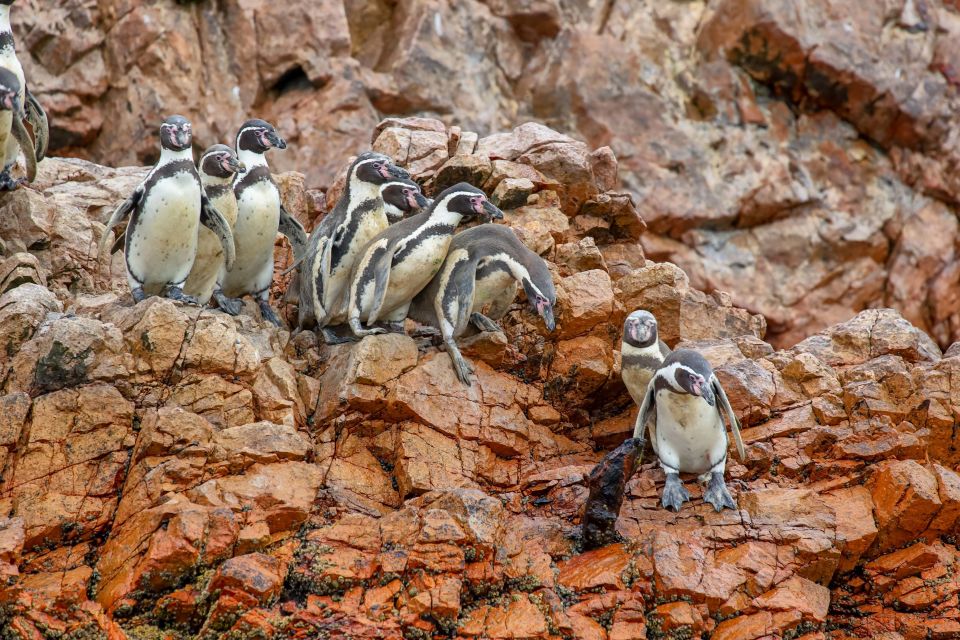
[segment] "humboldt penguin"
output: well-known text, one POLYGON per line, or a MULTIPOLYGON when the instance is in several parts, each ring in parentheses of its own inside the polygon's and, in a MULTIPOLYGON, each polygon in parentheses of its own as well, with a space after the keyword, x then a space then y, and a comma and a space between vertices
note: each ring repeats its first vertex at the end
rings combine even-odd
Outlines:
POLYGON ((105 249, 110 229, 129 216, 130 220, 125 233, 125 258, 128 281, 134 300, 138 302, 148 295, 162 294, 172 299, 192 303, 198 302, 183 292, 183 285, 192 268, 196 253, 199 228, 201 224, 214 232, 220 240, 228 268, 235 258, 235 246, 229 223, 211 204, 203 191, 192 153, 192 126, 186 118, 176 115, 166 119, 160 128, 161 154, 157 164, 128 199, 115 210, 100 241, 100 253, 105 249))
POLYGON ((388 156, 367 151, 357 157, 348 168, 345 190, 334 208, 320 223, 311 235, 307 256, 301 265, 299 276, 299 313, 298 324, 301 329, 315 326, 321 330, 327 344, 346 342, 328 327, 344 320, 346 313, 346 294, 355 263, 374 237, 390 225, 379 188, 384 184, 397 179, 407 180, 411 177, 406 171, 394 165, 388 156))
MULTIPOLYGON (((234 175, 244 170, 244 165, 239 161, 231 148, 221 143, 207 149, 198 161, 198 170, 204 191, 210 202, 225 217, 232 230, 236 222, 238 214, 238 207, 232 184, 234 175)), ((208 304, 218 279, 222 274, 224 267, 224 252, 218 237, 210 229, 201 228, 199 233, 196 257, 191 271, 184 285, 184 293, 196 297, 200 304, 208 304)))
POLYGON ((45 157, 49 137, 48 124, 45 112, 36 99, 28 90, 21 64, 16 54, 10 19, 10 13, 13 0, 0 0, 0 68, 9 72, 15 78, 16 83, 7 75, 0 80, 6 90, 16 92, 16 100, 10 100, 11 106, 0 111, 0 150, 3 154, 3 168, 0 172, 0 190, 11 190, 16 188, 23 182, 12 177, 9 173, 17 159, 18 152, 22 149, 25 158, 28 182, 33 182, 36 175, 36 164, 45 157), (29 122, 35 138, 31 140, 23 125, 24 122, 29 122))
POLYGON ((391 226, 376 236, 371 242, 357 264, 349 291, 348 320, 354 335, 361 337, 386 331, 379 327, 364 329, 360 325, 363 319, 370 325, 382 318, 395 328, 403 323, 412 300, 430 281, 439 270, 446 256, 455 230, 460 223, 479 217, 486 222, 492 219, 502 219, 503 213, 489 201, 483 191, 467 183, 458 183, 441 192, 432 205, 423 211, 391 226))
POLYGON ((282 204, 279 189, 272 178, 265 154, 272 148, 285 149, 287 144, 271 124, 255 118, 242 124, 236 138, 237 156, 245 168, 234 176, 233 187, 238 209, 234 232, 237 250, 237 261, 221 275, 213 295, 219 307, 228 314, 237 315, 243 307, 239 297, 249 295, 255 298, 265 320, 279 326, 281 321, 270 305, 269 294, 273 282, 275 237, 278 231, 287 236, 299 261, 307 247, 307 236, 303 226, 286 211, 282 204))
POLYGON ((644 426, 656 407, 656 429, 650 433, 661 465, 667 476, 661 500, 663 506, 677 511, 691 497, 680 481, 679 473, 695 473, 706 486, 703 496, 718 512, 725 508, 736 509, 736 505, 726 487, 724 477, 728 442, 723 416, 725 412, 741 461, 745 456, 738 421, 726 395, 710 365, 702 355, 690 349, 680 349, 668 355, 649 383, 640 410, 633 437, 642 440, 644 426))
POLYGON ((380 187, 380 193, 384 203, 384 211, 390 224, 397 223, 414 212, 430 205, 432 201, 423 196, 420 186, 414 180, 396 180, 385 183, 380 187))
POLYGON ((523 287, 529 304, 543 320, 548 331, 555 330, 554 308, 556 301, 556 293, 551 274, 544 260, 524 245, 510 228, 503 225, 483 224, 454 235, 445 262, 427 287, 416 296, 409 310, 409 317, 423 324, 439 328, 459 380, 470 386, 472 368, 460 353, 455 339, 464 334, 470 323, 484 331, 495 331, 501 329, 494 321, 502 317, 517 295, 517 282, 523 287))
MULTIPOLYGON (((670 348, 659 338, 657 321, 653 314, 645 310, 636 310, 629 314, 624 322, 621 346, 621 377, 629 393, 638 407, 642 404, 650 380, 663 363, 663 361, 671 352, 670 348)), ((651 442, 656 453, 656 436, 651 435, 651 442)), ((651 421, 651 433, 655 431, 656 418, 651 421)))

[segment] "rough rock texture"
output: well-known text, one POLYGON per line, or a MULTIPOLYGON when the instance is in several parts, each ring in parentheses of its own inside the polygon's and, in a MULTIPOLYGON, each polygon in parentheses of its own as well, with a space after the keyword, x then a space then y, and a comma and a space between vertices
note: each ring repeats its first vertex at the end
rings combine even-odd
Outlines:
MULTIPOLYGON (((677 265, 647 261, 636 243, 645 226, 630 198, 617 193, 617 156, 533 123, 483 139, 423 118, 387 120, 376 129, 374 148, 393 150, 431 191, 462 175, 504 198, 505 221, 550 261, 558 291, 557 330, 549 335, 521 300, 503 320, 504 332, 464 339, 464 352, 477 366, 473 386, 459 384, 447 355, 425 340, 386 334, 335 347, 320 346, 313 332, 291 333, 262 323, 253 305, 239 318, 154 298, 132 305, 119 258, 98 260, 94 251, 104 218, 144 170, 108 169, 80 160, 47 159, 34 186, 0 198, 4 244, 0 306, 0 626, 4 640, 94 639, 479 638, 494 639, 785 638, 952 638, 960 628, 957 535, 960 531, 960 455, 954 437, 960 400, 960 349, 945 351, 894 309, 870 309, 779 351, 764 341, 765 320, 735 305, 727 292, 703 293, 677 265), (619 379, 619 331, 626 310, 640 306, 652 309, 669 344, 695 346, 712 362, 744 426, 747 460, 729 459, 729 484, 738 509, 717 514, 700 500, 695 480, 687 479, 695 499, 676 515, 657 506, 664 475, 648 455, 638 461, 615 520, 616 532, 585 553, 579 528, 595 462, 630 434, 636 410, 619 379)), ((280 174, 285 203, 305 223, 323 210, 297 174, 280 174)), ((534 19, 512 18, 527 37, 540 37, 552 4, 528 3, 534 19)))
MULTIPOLYGON (((648 257, 680 265, 699 291, 727 291, 736 305, 766 317, 771 344, 783 348, 867 308, 893 307, 945 348, 960 337, 960 253, 956 215, 960 200, 960 8, 953 0, 891 0, 852 8, 836 0, 525 0, 403 1, 322 0, 295 4, 257 0, 146 1, 20 0, 13 12, 18 45, 33 89, 51 112, 53 149, 111 165, 148 164, 156 157, 155 128, 167 113, 182 112, 195 122, 197 147, 231 140, 239 123, 254 115, 275 121, 291 147, 271 157, 276 168, 305 170, 309 187, 327 189, 349 155, 365 149, 381 116, 429 115, 445 120, 393 134, 384 148, 414 169, 435 168, 438 187, 469 176, 494 180, 493 198, 515 209, 543 182, 542 168, 569 139, 559 134, 541 149, 527 148, 535 170, 515 171, 525 143, 510 148, 489 137, 479 156, 439 169, 448 158, 474 153, 479 138, 534 119, 605 150, 590 160, 601 193, 613 189, 618 174, 650 228, 641 241, 648 257)), ((539 250, 549 248, 568 228, 599 241, 613 229, 638 238, 644 225, 629 213, 609 219, 591 212, 588 159, 568 154, 573 165, 557 193, 567 221, 548 211, 522 212, 528 240, 539 250)), ((612 277, 626 274, 638 251, 600 250, 612 277)), ((598 195, 602 207, 623 199, 598 195)))

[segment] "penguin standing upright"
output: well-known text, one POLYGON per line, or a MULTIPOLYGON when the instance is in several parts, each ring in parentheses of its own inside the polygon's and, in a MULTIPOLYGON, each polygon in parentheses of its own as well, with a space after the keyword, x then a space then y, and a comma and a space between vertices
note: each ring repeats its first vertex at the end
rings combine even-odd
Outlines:
MULTIPOLYGON (((231 148, 221 143, 207 149, 198 161, 198 170, 204 191, 211 204, 223 215, 233 230, 238 214, 238 207, 232 184, 234 175, 243 170, 244 166, 239 161, 231 148)), ((218 237, 210 229, 200 228, 199 233, 197 251, 193 267, 184 285, 184 293, 193 296, 202 304, 208 304, 218 279, 224 269, 224 252, 218 237)))
POLYGON ((547 329, 552 332, 555 327, 554 310, 556 292, 550 272, 545 261, 524 245, 510 228, 503 225, 483 224, 454 235, 443 265, 427 286, 415 298, 409 309, 409 317, 420 323, 439 328, 459 379, 469 386, 472 368, 460 353, 456 339, 465 333, 471 323, 482 331, 500 330, 494 321, 502 317, 517 295, 517 282, 523 287, 529 304, 543 319, 547 329))
POLYGON ((724 474, 728 442, 722 413, 726 413, 740 459, 745 457, 738 421, 723 389, 709 364, 700 353, 688 349, 680 349, 668 355, 649 383, 640 410, 633 437, 642 440, 644 427, 656 407, 656 429, 651 434, 660 463, 666 474, 666 481, 661 499, 663 506, 678 511, 683 502, 689 500, 690 495, 680 482, 679 473, 696 473, 707 486, 703 496, 718 512, 725 508, 736 509, 735 504, 725 485, 724 474))
POLYGON ((346 310, 345 296, 354 265, 373 237, 389 226, 380 188, 383 184, 398 179, 407 180, 411 177, 406 171, 394 165, 388 156, 371 152, 360 154, 348 168, 345 191, 334 208, 320 223, 311 235, 310 244, 306 257, 300 267, 299 282, 299 328, 315 326, 321 330, 328 345, 346 341, 337 335, 327 326, 343 321, 346 310))
POLYGON ((130 219, 125 234, 125 257, 128 281, 134 300, 139 302, 149 294, 162 294, 172 299, 195 303, 195 299, 183 293, 183 285, 192 268, 196 253, 200 224, 212 230, 221 241, 227 266, 234 261, 234 242, 229 223, 210 203, 203 191, 192 155, 192 126, 186 118, 174 115, 166 119, 160 128, 161 153, 159 161, 130 197, 115 210, 100 241, 100 253, 105 249, 109 230, 130 215, 130 219))
POLYGON ((307 246, 307 236, 302 226, 283 208, 279 189, 272 178, 265 153, 272 148, 285 149, 286 143, 271 124, 255 118, 244 123, 237 134, 236 143, 237 155, 245 170, 236 173, 233 185, 238 208, 238 215, 234 230, 237 252, 236 262, 222 275, 213 296, 222 310, 233 315, 238 314, 243 306, 238 297, 249 294, 255 298, 265 320, 279 326, 281 322, 269 303, 269 293, 273 282, 274 262, 274 243, 278 230, 289 238, 297 259, 301 258, 307 246))
MULTIPOLYGON (((10 18, 11 6, 15 0, 0 0, 0 68, 9 71, 17 79, 17 98, 10 107, 0 111, 0 150, 3 154, 3 168, 0 174, 0 190, 12 190, 19 186, 21 182, 10 175, 10 171, 16 161, 19 150, 23 150, 26 162, 27 174, 27 181, 32 183, 36 174, 36 164, 45 157, 49 135, 46 115, 39 103, 27 88, 22 66, 16 54, 10 18), (24 121, 31 123, 35 140, 30 139, 23 126, 24 121)), ((14 88, 12 80, 8 77, 2 81, 7 89, 14 88)))
POLYGON ((427 210, 410 217, 389 227, 374 238, 357 264, 349 292, 348 319, 353 333, 360 337, 386 331, 380 328, 363 329, 360 324, 363 319, 370 325, 381 318, 394 325, 402 325, 412 300, 430 281, 439 270, 445 258, 456 227, 462 222, 478 217, 485 219, 502 219, 503 213, 489 201, 483 191, 466 183, 458 183, 441 192, 427 210))
MULTIPOLYGON (((657 320, 653 314, 645 310, 636 310, 629 314, 624 322, 621 346, 621 378, 634 401, 638 406, 642 404, 649 382, 671 351, 669 347, 659 338, 657 320)), ((656 436, 651 434, 651 442, 656 453, 656 436)), ((654 434, 656 421, 654 417, 651 423, 651 433, 654 434)))

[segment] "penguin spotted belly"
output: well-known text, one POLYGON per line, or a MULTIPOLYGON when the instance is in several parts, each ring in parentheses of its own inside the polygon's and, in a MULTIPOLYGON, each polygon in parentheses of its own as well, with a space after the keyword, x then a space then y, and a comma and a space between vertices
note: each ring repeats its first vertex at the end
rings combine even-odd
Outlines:
POLYGON ((657 422, 656 435, 658 456, 665 465, 685 473, 705 473, 722 460, 726 454, 727 440, 720 414, 716 407, 710 405, 701 397, 661 390, 656 395, 657 422))
POLYGON ((274 245, 279 226, 280 200, 278 190, 269 182, 262 182, 244 189, 238 204, 238 218, 233 232, 236 251, 236 256, 233 269, 224 276, 221 286, 227 296, 235 297, 250 293, 255 293, 270 285, 272 278, 274 245))
POLYGON ((452 238, 448 235, 442 236, 428 236, 421 239, 415 238, 410 242, 419 242, 418 246, 405 256, 403 260, 391 268, 389 285, 380 314, 381 318, 387 317, 388 313, 407 303, 421 291, 439 271, 443 263, 452 238))
POLYGON ((131 233, 128 238, 127 265, 133 276, 143 284, 144 291, 151 294, 160 293, 167 284, 182 283, 190 273, 196 254, 199 225, 201 192, 199 183, 194 176, 187 172, 182 172, 171 177, 163 179, 154 184, 139 210, 131 233))

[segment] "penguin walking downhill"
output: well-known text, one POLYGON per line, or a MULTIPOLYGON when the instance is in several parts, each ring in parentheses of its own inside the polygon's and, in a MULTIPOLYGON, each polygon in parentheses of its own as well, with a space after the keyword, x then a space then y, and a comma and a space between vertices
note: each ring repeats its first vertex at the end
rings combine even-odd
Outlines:
POLYGON ((29 92, 21 64, 16 54, 10 19, 11 6, 15 0, 0 0, 0 70, 7 71, 0 78, 0 85, 5 93, 15 92, 16 98, 5 102, 0 114, 0 150, 3 154, 3 168, 0 174, 0 190, 13 190, 23 182, 14 178, 9 174, 21 149, 24 153, 27 174, 26 181, 33 182, 36 175, 37 163, 45 157, 49 136, 47 116, 36 98, 29 92), (29 138, 23 123, 28 122, 33 130, 34 139, 29 138))
POLYGON ((374 238, 357 264, 349 292, 349 323, 354 335, 359 337, 386 332, 381 328, 362 329, 360 321, 365 320, 369 326, 382 317, 394 330, 402 331, 402 324, 413 299, 430 281, 439 270, 447 254, 455 230, 461 223, 478 217, 488 221, 492 219, 502 219, 503 213, 489 201, 483 191, 466 183, 458 183, 441 192, 429 208, 389 227, 374 238))
POLYGON ((337 335, 329 326, 343 321, 346 314, 346 294, 356 261, 375 236, 390 225, 379 188, 386 183, 397 180, 409 180, 410 176, 406 171, 394 165, 388 157, 378 153, 368 152, 357 157, 348 169, 345 191, 334 208, 320 223, 311 236, 308 252, 300 268, 299 281, 299 311, 298 324, 300 328, 318 327, 329 345, 350 340, 337 335))
POLYGON ((224 272, 213 295, 220 309, 232 315, 237 315, 242 309, 241 295, 250 295, 255 298, 265 320, 279 326, 280 320, 270 305, 269 294, 273 282, 274 262, 274 243, 278 231, 287 236, 299 261, 307 247, 307 235, 302 225, 291 216, 282 205, 279 189, 272 178, 265 154, 272 148, 285 149, 287 144, 271 124, 259 119, 246 121, 241 127, 236 138, 237 157, 244 167, 234 178, 233 187, 238 209, 234 232, 237 249, 237 261, 224 272))
MULTIPOLYGON (((238 214, 238 207, 232 184, 234 176, 244 169, 244 165, 239 161, 231 148, 221 143, 207 149, 198 161, 198 170, 204 191, 211 204, 222 214, 233 230, 238 214)), ((208 229, 202 227, 199 231, 197 251, 193 267, 184 285, 184 293, 194 297, 202 304, 207 304, 210 300, 217 282, 225 268, 224 263, 224 252, 218 236, 208 229)))
POLYGON ((726 395, 710 365, 700 353, 688 349, 680 349, 668 355, 648 385, 640 410, 633 437, 643 440, 643 429, 655 406, 656 410, 656 428, 651 435, 660 464, 667 476, 661 500, 663 506, 677 511, 691 497, 679 479, 679 473, 697 473, 706 487, 703 496, 718 512, 725 508, 736 509, 736 505, 726 487, 724 477, 728 443, 723 417, 726 413, 740 459, 744 459, 745 455, 737 419, 726 395))
POLYGON ((525 291, 528 303, 543 320, 548 332, 555 329, 554 308, 556 301, 556 292, 551 274, 544 260, 524 245, 510 228, 502 225, 483 224, 454 235, 444 265, 427 286, 415 297, 408 315, 419 323, 439 328, 458 377, 466 386, 471 384, 472 367, 459 351, 456 340, 465 333, 471 323, 481 331, 496 331, 501 328, 493 321, 501 319, 518 295, 518 283, 525 291))
POLYGON ((192 153, 192 126, 186 118, 175 115, 166 119, 160 128, 161 155, 157 164, 128 199, 115 210, 100 241, 101 255, 109 238, 106 232, 129 216, 125 237, 125 258, 128 281, 134 300, 138 302, 148 295, 162 294, 172 299, 192 303, 198 302, 183 292, 183 285, 192 268, 196 254, 199 228, 201 224, 214 232, 221 242, 227 267, 232 264, 235 256, 234 242, 229 223, 210 203, 203 191, 192 153))

